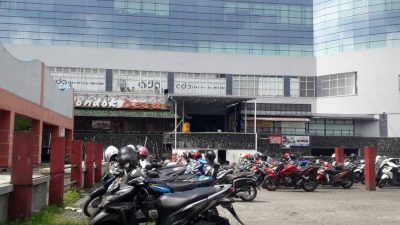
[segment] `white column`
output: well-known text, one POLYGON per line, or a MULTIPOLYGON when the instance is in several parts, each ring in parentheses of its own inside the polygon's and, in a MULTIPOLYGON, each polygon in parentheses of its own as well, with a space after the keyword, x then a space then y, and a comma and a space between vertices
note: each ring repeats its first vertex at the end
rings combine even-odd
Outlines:
POLYGON ((183 100, 182 105, 182 128, 185 121, 184 115, 185 113, 185 105, 183 100))
POLYGON ((245 133, 247 133, 247 101, 245 101, 245 108, 244 106, 245 112, 245 124, 244 125, 245 133))
POLYGON ((174 147, 176 153, 177 145, 177 101, 175 101, 175 122, 174 137, 174 147))
POLYGON ((254 126, 255 142, 255 149, 257 152, 257 146, 258 142, 257 137, 257 126, 256 128, 257 122, 257 101, 255 98, 254 103, 254 126))

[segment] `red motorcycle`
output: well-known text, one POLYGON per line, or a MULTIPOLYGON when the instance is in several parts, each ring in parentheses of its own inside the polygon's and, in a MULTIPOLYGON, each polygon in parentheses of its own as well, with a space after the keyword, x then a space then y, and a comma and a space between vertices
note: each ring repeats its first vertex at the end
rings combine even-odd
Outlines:
POLYGON ((318 187, 318 183, 316 179, 318 167, 314 166, 309 166, 302 168, 300 168, 295 165, 282 163, 277 166, 274 170, 272 169, 268 170, 268 175, 265 179, 262 187, 270 191, 276 191, 280 186, 300 188, 307 192, 312 192, 318 187))
POLYGON ((319 184, 326 185, 332 185, 333 187, 337 187, 341 186, 345 189, 351 188, 353 185, 354 181, 354 177, 353 172, 351 168, 341 168, 340 166, 336 167, 334 167, 329 163, 324 161, 323 166, 321 166, 318 170, 318 174, 316 178, 316 179, 319 184))

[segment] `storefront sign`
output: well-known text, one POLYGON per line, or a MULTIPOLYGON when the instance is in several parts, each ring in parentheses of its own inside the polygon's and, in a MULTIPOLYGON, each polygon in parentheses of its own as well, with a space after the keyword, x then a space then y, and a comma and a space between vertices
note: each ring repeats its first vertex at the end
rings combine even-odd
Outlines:
POLYGON ((284 139, 282 135, 276 134, 272 135, 268 135, 268 138, 271 144, 277 144, 281 145, 283 143, 283 139, 284 139))
POLYGON ((134 109, 168 109, 168 106, 160 99, 156 97, 139 98, 123 97, 98 97, 94 96, 94 97, 75 96, 74 102, 76 107, 93 108, 111 108, 134 109))
POLYGON ((310 137, 308 136, 285 136, 284 139, 283 145, 289 147, 297 147, 301 146, 306 147, 310 145, 310 137))

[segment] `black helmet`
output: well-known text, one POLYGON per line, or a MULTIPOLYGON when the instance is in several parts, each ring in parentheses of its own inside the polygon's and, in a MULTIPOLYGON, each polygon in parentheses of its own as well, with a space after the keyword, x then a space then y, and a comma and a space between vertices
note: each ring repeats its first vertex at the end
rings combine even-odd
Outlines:
POLYGON ((260 158, 261 155, 259 153, 255 153, 254 155, 254 159, 258 160, 256 159, 260 158))
POLYGON ((295 154, 291 154, 290 157, 291 160, 294 161, 298 158, 297 157, 295 154))
POLYGON ((208 150, 205 155, 205 158, 209 161, 207 162, 213 163, 216 157, 216 155, 214 151, 212 150, 208 150))
POLYGON ((138 163, 138 157, 137 153, 133 148, 129 147, 123 147, 119 149, 118 154, 118 162, 120 167, 124 169, 129 169, 136 168, 136 167, 138 163))

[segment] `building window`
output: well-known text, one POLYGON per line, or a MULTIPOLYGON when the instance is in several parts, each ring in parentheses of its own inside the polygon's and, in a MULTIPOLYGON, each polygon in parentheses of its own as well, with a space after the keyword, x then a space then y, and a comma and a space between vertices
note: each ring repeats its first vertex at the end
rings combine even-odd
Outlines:
POLYGON ((284 78, 281 76, 272 76, 250 75, 234 75, 233 78, 233 95, 248 96, 260 96, 277 97, 284 96, 284 78))
POLYGON ((290 96, 293 97, 315 97, 315 78, 313 77, 291 77, 290 80, 290 96))
POLYGON ((350 73, 346 73, 327 75, 318 77, 319 80, 320 78, 320 88, 321 92, 320 92, 318 97, 335 96, 342 96, 355 95, 357 94, 356 83, 356 72, 352 72, 350 73))

